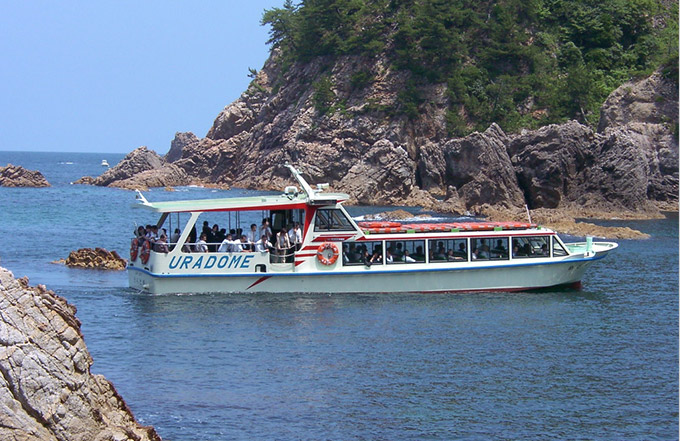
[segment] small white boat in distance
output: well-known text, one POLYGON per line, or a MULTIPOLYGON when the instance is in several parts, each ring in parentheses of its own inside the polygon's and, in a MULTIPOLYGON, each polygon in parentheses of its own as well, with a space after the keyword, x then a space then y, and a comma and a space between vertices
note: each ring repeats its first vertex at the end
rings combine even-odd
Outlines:
POLYGON ((109 167, 109 163, 105 159, 101 161, 101 166, 105 167, 109 167))
POLYGON ((161 216, 147 234, 143 227, 132 240, 128 268, 130 288, 154 294, 219 292, 224 293, 288 292, 380 293, 426 292, 521 291, 564 286, 578 288, 585 271, 592 263, 603 258, 619 245, 611 242, 593 242, 591 237, 581 243, 564 243, 554 231, 536 224, 520 222, 460 222, 436 223, 355 222, 344 209, 343 202, 349 198, 348 194, 323 192, 327 185, 319 184, 314 190, 294 167, 287 165, 302 189, 289 185, 281 195, 201 200, 150 202, 138 191, 135 206, 161 216), (282 238, 291 225, 301 226, 287 239, 282 238), (168 231, 167 240, 160 239, 163 230, 168 231), (261 240, 263 235, 271 235, 271 242, 261 240))

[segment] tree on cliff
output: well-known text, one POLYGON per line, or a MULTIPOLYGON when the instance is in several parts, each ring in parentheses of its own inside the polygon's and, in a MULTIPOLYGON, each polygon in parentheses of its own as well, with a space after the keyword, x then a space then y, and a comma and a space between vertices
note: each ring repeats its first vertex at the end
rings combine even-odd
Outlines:
POLYGON ((448 130, 451 135, 460 136, 486 128, 492 121, 511 132, 524 127, 534 128, 550 123, 574 119, 593 125, 597 123, 599 107, 614 89, 632 77, 646 75, 662 64, 677 65, 678 1, 646 0, 502 0, 494 1, 434 0, 305 0, 297 5, 289 0, 281 7, 264 11, 262 23, 270 26, 270 44, 280 49, 288 62, 304 62, 316 57, 335 57, 348 54, 367 57, 384 56, 394 68, 412 73, 408 89, 401 94, 398 112, 414 117, 422 101, 417 86, 436 83, 446 84, 449 99, 448 130))

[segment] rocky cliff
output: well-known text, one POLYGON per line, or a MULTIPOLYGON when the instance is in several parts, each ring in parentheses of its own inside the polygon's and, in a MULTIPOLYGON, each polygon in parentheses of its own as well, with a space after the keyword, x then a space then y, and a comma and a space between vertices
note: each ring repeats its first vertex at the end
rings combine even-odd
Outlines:
POLYGON ((657 216, 659 208, 677 210, 678 196, 677 85, 658 72, 646 79, 625 84, 613 93, 603 107, 598 132, 574 121, 508 135, 495 123, 484 132, 461 138, 448 138, 446 127, 446 85, 423 86, 418 95, 425 97, 415 118, 396 116, 389 110, 397 105, 399 94, 407 87, 408 73, 393 71, 388 64, 345 55, 332 64, 321 58, 284 67, 275 51, 244 94, 219 114, 205 138, 200 139, 191 134, 177 134, 165 161, 147 162, 143 171, 121 173, 120 165, 105 173, 94 183, 129 187, 129 179, 143 179, 147 186, 165 186, 188 182, 262 189, 279 189, 292 182, 283 164, 288 161, 302 170, 311 182, 329 182, 334 190, 350 193, 353 203, 421 206, 460 213, 465 211, 484 212, 485 207, 517 208, 522 207, 573 210, 594 214, 605 212, 657 216), (357 87, 353 80, 368 68, 370 81, 357 87), (319 83, 332 85, 320 103, 319 83), (109 182, 117 174, 123 179, 109 182))
POLYGON ((135 419, 127 405, 111 383, 102 376, 90 374, 92 359, 85 345, 75 307, 41 285, 30 287, 26 278, 16 280, 8 270, 0 267, 0 398, 0 439, 8 441, 76 441, 141 440, 161 441, 154 428, 141 426, 135 419))
POLYGON ((20 166, 16 166, 9 164, 4 167, 0 167, 0 186, 9 187, 49 187, 50 185, 44 176, 38 170, 28 170, 20 166))

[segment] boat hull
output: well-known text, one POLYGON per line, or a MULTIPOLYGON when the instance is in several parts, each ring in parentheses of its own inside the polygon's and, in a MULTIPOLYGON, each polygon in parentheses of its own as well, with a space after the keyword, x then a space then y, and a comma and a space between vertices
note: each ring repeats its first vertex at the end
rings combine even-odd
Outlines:
POLYGON ((137 267, 128 268, 131 288, 156 294, 210 292, 219 293, 260 293, 264 292, 287 293, 315 293, 319 292, 350 293, 382 292, 387 293, 410 292, 462 292, 485 291, 519 291, 569 285, 578 285, 587 267, 594 261, 605 256, 592 256, 561 261, 527 262, 500 265, 472 264, 465 267, 444 264, 434 268, 430 265, 420 268, 394 269, 387 265, 362 266, 335 272, 294 272, 288 271, 260 273, 188 274, 154 274, 147 270, 137 267))

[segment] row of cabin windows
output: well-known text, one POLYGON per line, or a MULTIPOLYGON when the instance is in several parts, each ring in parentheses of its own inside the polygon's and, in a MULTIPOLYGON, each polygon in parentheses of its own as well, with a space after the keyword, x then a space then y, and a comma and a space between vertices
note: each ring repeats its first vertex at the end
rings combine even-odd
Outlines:
POLYGON ((481 238, 469 238, 453 239, 408 240, 392 241, 378 241, 344 242, 342 256, 344 265, 364 265, 366 259, 371 259, 372 263, 384 263, 390 264, 407 263, 426 263, 460 262, 494 260, 509 260, 510 256, 514 259, 525 259, 545 257, 550 257, 550 244, 552 240, 552 256, 564 256, 568 254, 561 244, 552 236, 521 236, 523 237, 481 238), (512 240, 512 247, 508 246, 512 240), (383 246, 387 247, 383 253, 383 246))

